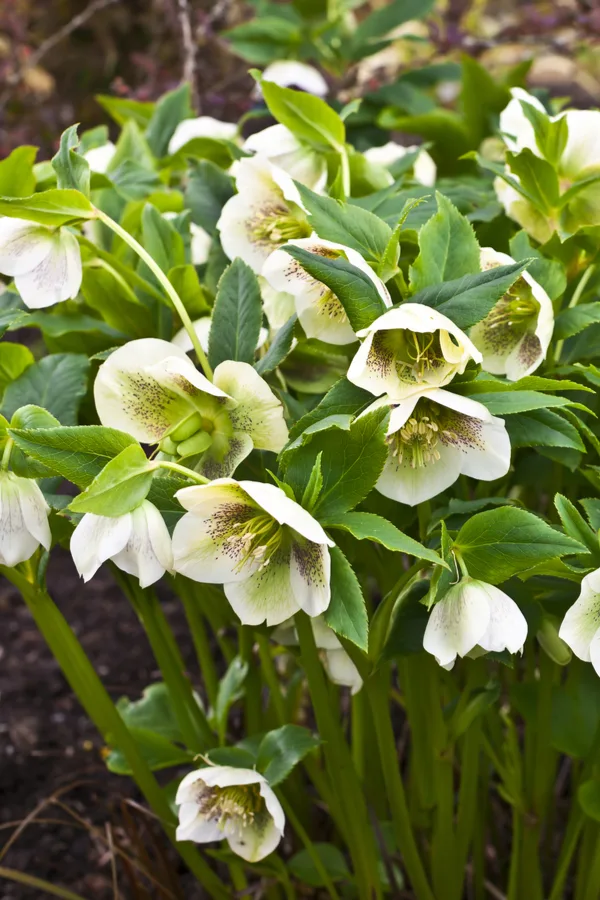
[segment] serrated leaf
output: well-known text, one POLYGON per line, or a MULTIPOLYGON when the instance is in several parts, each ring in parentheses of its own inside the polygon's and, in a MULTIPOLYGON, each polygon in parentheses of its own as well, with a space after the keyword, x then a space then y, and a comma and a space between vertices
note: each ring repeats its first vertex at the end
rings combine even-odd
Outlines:
POLYGON ((332 148, 339 151, 345 147, 345 126, 338 114, 322 99, 302 91, 297 91, 263 80, 261 86, 264 99, 271 113, 277 121, 284 125, 295 135, 321 151, 325 151, 332 148))
POLYGON ((334 546, 329 550, 331 557, 331 599, 330 604, 324 615, 326 623, 338 634, 346 638, 366 652, 368 648, 368 617, 364 599, 360 585, 350 564, 340 549, 334 546))
POLYGON ((340 529, 346 531, 359 540, 367 540, 377 542, 391 551, 406 553, 418 559, 423 559, 438 565, 444 565, 442 559, 436 552, 425 547, 420 543, 402 532, 390 522, 381 516, 370 513, 356 512, 347 512, 341 516, 321 518, 321 524, 330 529, 340 529))
POLYGON ((262 318, 262 300, 257 277, 247 264, 237 257, 228 267, 220 280, 214 307, 209 342, 209 361, 213 368, 225 360, 235 360, 253 364, 256 347, 258 343, 262 318))
POLYGON ((183 120, 193 115, 190 103, 190 87, 189 83, 183 83, 181 86, 165 94, 159 99, 154 108, 146 129, 146 139, 150 148, 156 157, 162 157, 167 151, 168 145, 177 125, 183 120))
POLYGON ((372 394, 354 385, 344 377, 336 383, 313 409, 297 421, 290 429, 290 439, 294 440, 305 430, 318 421, 332 415, 353 415, 361 411, 367 404, 372 403, 372 394))
POLYGON ((600 323, 600 301, 592 302, 566 309, 559 313, 555 321, 554 338, 562 340, 574 336, 590 326, 600 323))
POLYGON ((419 231, 419 255, 410 269, 410 284, 412 292, 417 292, 431 286, 480 272, 480 249, 471 224, 444 195, 436 191, 436 198, 438 210, 419 231))
POLYGON ((281 783, 307 754, 319 746, 320 740, 316 737, 306 728, 292 724, 287 724, 266 734, 259 745, 256 763, 257 768, 265 777, 272 787, 281 783))
POLYGON ((139 444, 132 443, 111 460, 106 465, 87 488, 71 502, 70 508, 73 512, 90 513, 101 516, 118 517, 135 509, 148 495, 156 467, 146 456, 139 444))
POLYGON ((89 359, 81 354, 61 353, 45 357, 29 367, 6 388, 2 403, 2 413, 9 419, 20 406, 33 404, 47 408, 62 424, 69 425, 76 423, 79 405, 87 390, 87 380, 89 368, 89 359))
POLYGON ((94 218, 96 214, 95 209, 87 198, 79 190, 65 189, 51 189, 25 197, 0 197, 0 215, 21 218, 41 224, 51 226, 60 226, 68 222, 75 220, 94 218))
POLYGON ((585 521, 579 512, 568 498, 557 492, 554 499, 554 503, 566 533, 571 537, 585 545, 589 551, 597 558, 600 554, 600 546, 597 535, 585 521))
POLYGON ((62 189, 73 189, 81 192, 89 198, 90 186, 90 167, 86 159, 75 151, 80 142, 77 132, 78 125, 73 125, 64 131, 61 136, 59 149, 52 159, 52 164, 57 176, 57 188, 62 189))
POLYGON ((264 375, 276 369, 285 359, 291 351, 297 319, 297 314, 293 314, 288 320, 277 332, 266 354, 255 363, 255 369, 259 374, 264 375))

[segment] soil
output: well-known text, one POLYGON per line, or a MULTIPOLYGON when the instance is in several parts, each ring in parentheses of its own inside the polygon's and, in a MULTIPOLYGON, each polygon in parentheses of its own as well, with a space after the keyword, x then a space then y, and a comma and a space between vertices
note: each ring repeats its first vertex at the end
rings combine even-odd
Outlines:
MULTIPOLYGON (((44 879, 80 894, 86 900, 113 900, 112 855, 107 846, 107 832, 132 857, 138 853, 136 831, 143 830, 143 846, 157 845, 148 851, 154 860, 166 854, 169 879, 175 882, 172 896, 195 900, 202 894, 176 872, 177 864, 166 842, 146 816, 128 801, 140 801, 129 779, 109 774, 102 761, 102 741, 77 702, 16 589, 4 580, 0 581, 0 827, 0 847, 4 846, 20 821, 54 795, 85 822, 96 827, 101 837, 95 836, 55 803, 48 803, 28 825, 0 861, 0 865, 44 879)), ((112 581, 109 571, 101 572, 83 589, 69 556, 61 551, 53 553, 48 580, 50 591, 84 647, 112 697, 139 696, 144 687, 160 677, 145 635, 126 599, 112 581)), ((192 671, 193 654, 185 621, 177 602, 166 598, 163 607, 192 671)), ((127 868, 119 864, 118 880, 121 899, 165 897, 143 881, 136 888, 127 883, 127 868)), ((1 900, 38 900, 48 893, 6 880, 0 880, 1 900)))

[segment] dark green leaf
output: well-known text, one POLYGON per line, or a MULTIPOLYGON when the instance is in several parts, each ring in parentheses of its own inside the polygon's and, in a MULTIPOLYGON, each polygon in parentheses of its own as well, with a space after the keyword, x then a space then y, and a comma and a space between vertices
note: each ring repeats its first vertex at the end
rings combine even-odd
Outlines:
POLYGON ((52 159, 52 164, 57 176, 57 188, 62 189, 73 189, 81 192, 89 198, 90 186, 90 168, 86 159, 75 151, 80 142, 77 133, 78 125, 73 125, 63 132, 61 136, 59 150, 52 159))
POLYGON ((76 423, 79 405, 86 392, 89 363, 88 358, 80 354, 63 353, 45 357, 29 367, 5 389, 2 405, 2 412, 8 419, 19 407, 29 404, 42 406, 50 411, 62 424, 69 425, 76 423))
POLYGON ((308 729, 292 724, 286 724, 278 729, 268 732, 260 743, 256 765, 272 787, 282 782, 299 762, 310 752, 320 745, 320 741, 308 729))
POLYGON ((438 211, 419 231, 419 243, 420 253, 410 271, 411 291, 416 292, 443 282, 453 281, 480 272, 480 249, 472 226, 467 220, 446 197, 437 192, 436 197, 438 211))
POLYGON ((237 258, 228 267, 220 280, 213 312, 209 344, 209 361, 213 368, 225 360, 236 360, 252 364, 259 338, 262 316, 262 302, 259 284, 255 274, 241 259, 237 258))
POLYGON ((232 178, 211 161, 202 161, 192 165, 185 190, 185 201, 191 212, 192 221, 212 234, 216 231, 216 225, 225 202, 235 193, 232 178))
POLYGON ((360 585, 350 564, 342 552, 336 546, 329 550, 331 557, 331 602, 325 613, 325 621, 335 632, 351 641, 366 652, 368 648, 368 618, 365 603, 360 585))
POLYGON ((183 120, 194 115, 190 103, 190 86, 187 82, 163 95, 156 104, 146 129, 146 138, 149 146, 155 156, 162 157, 167 151, 168 145, 177 125, 183 120))
POLYGON ((405 553, 420 559, 424 559, 433 563, 442 564, 442 560, 436 552, 425 547, 417 541, 402 532, 391 523, 382 517, 371 513, 359 512, 347 512, 341 516, 322 518, 321 523, 327 528, 347 531, 358 540, 369 540, 378 543, 392 551, 405 553))
POLYGON ((277 332, 266 354, 255 363, 255 368, 262 376, 274 370, 279 366, 291 351, 297 318, 295 313, 277 332))
POLYGON ((21 146, 12 151, 7 157, 0 162, 0 196, 20 198, 27 197, 34 193, 36 186, 36 180, 33 168, 38 150, 36 146, 21 146))

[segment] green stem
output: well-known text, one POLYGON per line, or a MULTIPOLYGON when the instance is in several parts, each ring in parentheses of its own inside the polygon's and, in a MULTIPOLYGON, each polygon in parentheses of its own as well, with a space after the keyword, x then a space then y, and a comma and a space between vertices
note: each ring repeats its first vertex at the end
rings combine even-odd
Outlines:
POLYGON ((77 638, 47 592, 31 583, 17 571, 0 566, 0 571, 19 589, 39 629, 83 708, 108 745, 118 747, 125 757, 138 787, 165 830, 167 835, 180 855, 211 897, 217 900, 228 900, 230 894, 219 878, 191 845, 177 841, 175 835, 176 819, 164 793, 140 752, 128 729, 101 682, 77 638))
POLYGON ((197 753, 204 752, 215 743, 214 736, 203 712, 194 696, 190 683, 184 672, 184 666, 169 625, 154 592, 140 587, 135 578, 124 573, 113 566, 113 574, 129 599, 145 630, 168 692, 183 739, 188 748, 197 753))
MULTIPOLYGON (((592 263, 583 274, 572 296, 567 308, 573 308, 578 304, 591 277, 595 270, 596 265, 592 263)), ((557 364, 560 360, 560 358, 564 344, 564 340, 559 340, 556 344, 554 356, 554 363, 557 364)))
POLYGON ((14 441, 9 437, 7 440, 3 453, 2 458, 0 465, 0 469, 4 470, 4 471, 8 470, 12 451, 14 445, 14 441))
POLYGON ((191 470, 184 466, 177 463, 166 460, 156 460, 154 464, 157 468, 173 471, 198 484, 203 485, 210 483, 210 479, 208 479, 198 473, 191 470))
POLYGON ((286 725, 286 714, 284 698, 281 692, 281 686, 274 666, 269 639, 263 634, 256 632, 255 639, 258 645, 259 657, 261 665, 261 671, 270 693, 271 703, 275 712, 279 725, 286 725))
POLYGON ((248 673, 245 680, 244 700, 245 704, 245 729, 247 734, 255 734, 262 731, 261 680, 254 653, 254 627, 241 624, 239 640, 239 653, 242 659, 248 663, 248 673))
POLYGON ((331 782, 346 823, 349 848, 354 865, 359 897, 363 900, 382 897, 375 842, 369 823, 367 806, 337 714, 330 708, 328 687, 316 646, 309 617, 303 611, 294 616, 300 644, 302 662, 307 678, 318 729, 324 744, 324 753, 331 782))
POLYGON ((43 879, 12 869, 0 867, 0 877, 12 881, 22 884, 42 892, 42 894, 50 894, 66 900, 86 900, 82 896, 68 890, 55 885, 43 879))
POLYGON ((593 823, 590 828, 595 839, 592 845, 592 852, 590 855, 589 866, 585 875, 585 890, 582 896, 582 900, 597 900, 600 895, 600 863, 599 830, 597 825, 593 823))
POLYGON ((377 736, 381 763, 390 805, 396 841, 404 862, 415 896, 419 900, 435 900, 420 856, 412 829, 404 788, 400 772, 394 734, 389 712, 388 696, 389 672, 380 667, 371 677, 366 685, 377 736))
POLYGON ((188 313, 181 299, 166 275, 150 254, 146 251, 138 241, 110 217, 101 210, 96 208, 97 217, 109 228, 131 247, 146 264, 156 277, 170 299, 182 322, 191 340, 199 362, 207 378, 212 379, 212 371, 188 313))
POLYGON ((212 649, 207 632, 201 608, 194 598, 190 582, 181 576, 177 576, 173 582, 176 590, 182 602, 194 645, 199 669, 205 688, 209 703, 214 708, 217 696, 219 684, 219 679, 212 649))
POLYGON ((314 865, 317 872, 320 876, 324 886, 332 900, 340 900, 339 895, 329 876, 329 875, 316 849, 304 827, 296 815, 292 806, 279 790, 277 794, 285 813, 286 817, 303 844, 314 865))

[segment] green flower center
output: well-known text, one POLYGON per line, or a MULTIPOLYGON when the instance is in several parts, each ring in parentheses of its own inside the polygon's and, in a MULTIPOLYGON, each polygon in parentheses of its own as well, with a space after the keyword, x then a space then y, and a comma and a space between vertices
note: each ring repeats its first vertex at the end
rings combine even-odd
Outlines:
POLYGON ((223 403, 217 398, 205 396, 195 404, 199 407, 175 425, 159 443, 159 449, 163 452, 179 458, 187 458, 203 453, 212 447, 218 457, 224 457, 229 446, 229 438, 234 434, 229 414, 223 403))
MULTIPOLYGON (((376 353, 392 360, 399 378, 405 381, 418 382, 423 380, 430 374, 444 367, 448 364, 442 349, 439 331, 431 333, 416 333, 404 329, 378 332, 374 341, 376 353)), ((454 337, 449 338, 455 343, 454 337)))
POLYGON ((263 817, 266 813, 266 806, 258 784, 242 785, 236 785, 225 787, 211 787, 200 783, 197 801, 202 814, 218 822, 219 826, 223 828, 230 822, 244 826, 250 825, 258 818, 263 817))
POLYGON ((308 237, 311 233, 311 228, 305 220, 296 217, 288 212, 282 214, 278 211, 274 214, 267 215, 253 228, 253 236, 260 241, 267 241, 277 245, 293 239, 308 237))
POLYGON ((284 546, 286 542, 286 528, 269 515, 261 511, 258 515, 253 515, 245 521, 236 521, 231 525, 229 538, 227 537, 225 542, 242 548, 242 553, 236 567, 237 571, 241 571, 247 563, 260 563, 259 571, 263 570, 269 563, 274 555, 278 553, 284 546))
POLYGON ((540 309, 540 303, 534 298, 530 286, 521 277, 501 299, 482 322, 485 346, 491 351, 500 353, 505 352, 519 341, 526 333, 535 331, 540 309))

